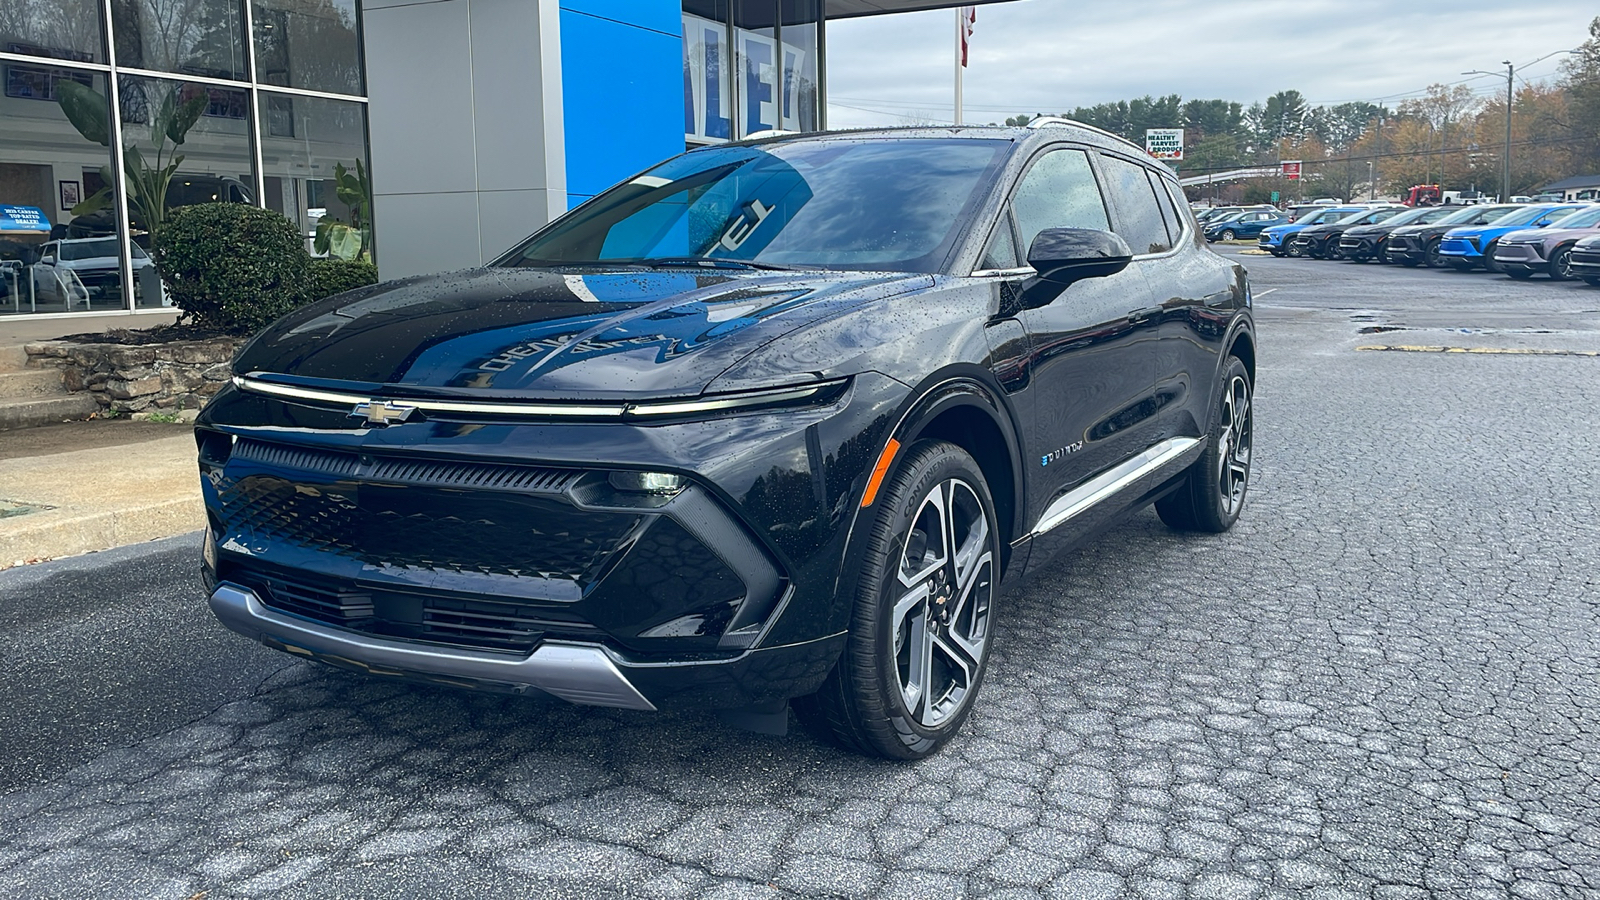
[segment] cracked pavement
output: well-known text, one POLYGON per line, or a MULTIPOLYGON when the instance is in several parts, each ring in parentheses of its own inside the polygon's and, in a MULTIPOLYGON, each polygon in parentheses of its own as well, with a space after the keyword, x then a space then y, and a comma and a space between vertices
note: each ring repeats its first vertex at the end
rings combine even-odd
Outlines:
POLYGON ((1442 328, 1551 328, 1547 343, 1593 348, 1600 325, 1600 289, 1507 279, 1241 256, 1254 275, 1261 337, 1255 479, 1243 521, 1226 536, 1174 535, 1146 509, 1004 598, 990 676, 964 733, 936 757, 914 765, 858 759, 794 729, 786 739, 732 731, 708 714, 642 714, 381 682, 287 658, 224 631, 204 608, 191 537, 0 573, 5 754, 0 764, 0 897, 675 897, 1312 898, 1576 898, 1600 895, 1600 415, 1600 360, 1582 357, 1361 353, 1359 328, 1379 321, 1442 328))

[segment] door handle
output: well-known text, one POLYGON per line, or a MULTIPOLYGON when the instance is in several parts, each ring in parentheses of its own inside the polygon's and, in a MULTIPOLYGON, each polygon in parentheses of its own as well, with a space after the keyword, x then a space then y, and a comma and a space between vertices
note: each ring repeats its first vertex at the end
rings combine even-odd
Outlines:
POLYGON ((1164 307, 1158 306, 1136 310, 1128 314, 1128 320, 1134 324, 1141 324, 1157 318, 1164 312, 1164 307))

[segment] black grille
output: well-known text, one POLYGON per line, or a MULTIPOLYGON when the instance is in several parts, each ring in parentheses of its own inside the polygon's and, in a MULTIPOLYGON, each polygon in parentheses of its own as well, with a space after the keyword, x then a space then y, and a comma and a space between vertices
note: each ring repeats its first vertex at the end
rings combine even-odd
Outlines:
POLYGON ((547 635, 592 640, 601 635, 595 626, 566 609, 490 598, 468 598, 402 591, 297 572, 289 576, 253 565, 225 565, 220 577, 254 590, 265 605, 288 613, 375 636, 425 641, 469 648, 528 653, 547 635))
POLYGON ((638 515, 579 510, 559 495, 582 475, 581 471, 489 464, 360 458, 355 454, 304 449, 241 440, 218 487, 222 527, 247 545, 265 550, 278 543, 337 555, 377 567, 547 579, 567 586, 551 588, 550 599, 576 599, 578 586, 588 584, 639 525, 638 515))

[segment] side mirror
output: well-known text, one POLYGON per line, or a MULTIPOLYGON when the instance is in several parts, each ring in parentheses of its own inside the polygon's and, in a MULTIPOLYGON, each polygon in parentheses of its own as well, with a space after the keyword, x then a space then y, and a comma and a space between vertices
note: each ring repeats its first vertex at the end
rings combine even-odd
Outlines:
POLYGON ((1109 276, 1124 270, 1132 260, 1133 252, 1119 236, 1108 232, 1090 229, 1055 228, 1042 230, 1030 245, 1026 260, 1036 271, 1040 280, 1065 288, 1080 280, 1109 276))

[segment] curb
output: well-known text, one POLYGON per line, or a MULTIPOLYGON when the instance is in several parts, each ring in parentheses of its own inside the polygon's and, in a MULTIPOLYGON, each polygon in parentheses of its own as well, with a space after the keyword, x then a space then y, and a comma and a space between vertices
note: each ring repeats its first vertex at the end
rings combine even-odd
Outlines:
POLYGON ((0 533, 0 570, 31 562, 65 557, 189 533, 203 527, 205 520, 202 501, 196 496, 128 506, 114 510, 86 513, 58 509, 37 511, 10 521, 0 533))

